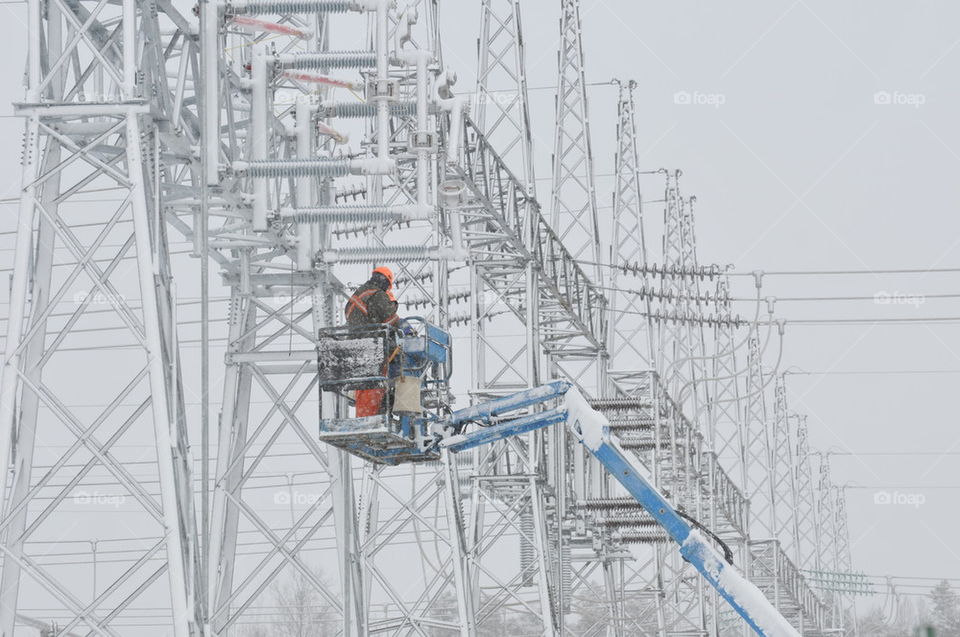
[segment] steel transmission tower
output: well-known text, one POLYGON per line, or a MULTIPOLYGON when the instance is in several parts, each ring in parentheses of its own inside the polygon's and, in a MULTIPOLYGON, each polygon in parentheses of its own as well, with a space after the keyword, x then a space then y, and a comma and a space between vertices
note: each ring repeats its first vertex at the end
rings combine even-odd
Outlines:
MULTIPOLYGON (((585 75, 579 0, 560 0, 561 13, 560 28, 559 74, 557 86, 555 136, 552 165, 553 171, 551 219, 561 238, 575 258, 598 264, 602 257, 594 176, 594 169, 585 75)), ((593 265, 589 270, 594 280, 598 283, 604 281, 600 265, 593 265)))
POLYGON ((812 453, 808 441, 808 433, 805 416, 799 416, 796 429, 795 474, 798 502, 796 516, 798 531, 797 563, 803 568, 815 571, 821 570, 819 545, 821 528, 817 516, 817 502, 816 491, 817 485, 814 479, 812 463, 812 453))
MULTIPOLYGON (((637 264, 645 268, 647 264, 647 250, 644 229, 636 134, 635 107, 633 93, 637 83, 633 80, 619 86, 616 137, 618 145, 615 163, 615 183, 613 197, 613 241, 611 247, 610 264, 637 264)), ((621 394, 630 395, 638 380, 630 374, 655 368, 651 307, 650 280, 643 271, 639 277, 640 293, 621 289, 633 283, 620 268, 612 267, 609 276, 610 289, 609 372, 611 380, 621 394)))
MULTIPOLYGON (((449 92, 452 77, 433 81, 441 60, 434 3, 422 3, 395 11, 389 2, 279 2, 238 4, 217 20, 219 51, 242 51, 240 60, 209 61, 212 76, 218 63, 225 81, 206 103, 224 105, 217 161, 223 176, 217 188, 229 202, 235 192, 245 192, 243 212, 214 233, 231 257, 223 266, 231 292, 229 346, 214 491, 210 560, 210 620, 217 631, 230 631, 280 578, 294 576, 328 611, 342 635, 362 635, 383 626, 407 626, 416 634, 426 622, 454 623, 435 614, 453 590, 455 622, 472 630, 474 619, 465 576, 463 523, 454 472, 419 472, 413 464, 394 467, 364 463, 316 439, 316 332, 336 324, 350 287, 341 277, 366 276, 371 265, 387 263, 397 270, 398 295, 410 306, 426 307, 437 324, 449 325, 450 260, 463 260, 463 235, 450 229, 459 223, 457 188, 451 188, 446 217, 437 215, 446 159, 439 154, 440 121, 448 112, 457 133, 464 103, 449 92), (296 468, 300 475, 317 476, 321 490, 307 489, 308 506, 291 508, 289 522, 277 527, 254 481, 291 468, 283 449, 302 449, 296 468), (338 50, 329 36, 347 24, 367 30, 366 50, 338 50), (431 560, 418 550, 402 555, 388 549, 400 538, 445 548, 431 560), (267 546, 265 557, 238 552, 240 538, 267 546), (332 572, 317 573, 318 560, 329 550, 335 551, 332 572), (264 35, 286 27, 300 34, 278 42, 264 35), (236 18, 262 26, 251 33, 235 30, 236 18), (366 99, 357 103, 343 88, 361 92, 366 99), (422 516, 424 508, 441 515, 431 523, 422 516), (419 572, 419 579, 403 582, 402 573, 419 572)), ((330 392, 319 392, 319 415, 328 418, 346 415, 346 402, 330 392)), ((459 142, 446 138, 450 156, 458 160, 459 142)), ((298 495, 290 477, 290 502, 298 495)))
MULTIPOLYGON (((748 537, 747 500, 738 486, 746 483, 746 438, 741 410, 742 381, 740 359, 746 340, 738 335, 738 322, 733 310, 728 276, 718 276, 715 290, 715 311, 718 319, 713 329, 712 386, 713 397, 706 435, 708 449, 706 465, 713 502, 708 507, 711 528, 723 539, 734 553, 736 562, 742 564, 748 561, 748 537)), ((710 608, 713 628, 721 635, 739 635, 744 631, 723 608, 720 600, 713 597, 710 608)))
MULTIPOLYGON (((682 427, 675 426, 669 441, 660 452, 662 488, 668 489, 685 509, 698 519, 704 515, 702 496, 704 474, 701 424, 709 419, 701 413, 701 407, 709 406, 706 396, 706 355, 703 327, 703 300, 699 286, 700 267, 697 257, 692 200, 683 198, 679 185, 680 171, 667 174, 664 202, 664 219, 662 243, 664 272, 658 296, 660 309, 657 316, 659 358, 658 371, 667 400, 672 401, 682 427)), ((686 564, 660 547, 661 577, 666 594, 665 611, 667 630, 703 630, 707 624, 707 595, 699 583, 689 577, 686 564)))
POLYGON ((16 111, 26 119, 21 193, 0 402, 0 451, 5 477, 12 439, 13 481, 3 499, 3 573, 0 588, 0 634, 13 635, 19 598, 38 600, 63 618, 60 630, 109 634, 116 618, 157 595, 170 599, 170 613, 163 621, 179 637, 198 633, 201 607, 197 565, 197 540, 185 422, 186 391, 182 383, 167 230, 160 197, 197 177, 188 148, 199 142, 195 115, 168 77, 168 67, 181 67, 181 81, 195 80, 196 46, 165 49, 160 31, 191 37, 173 11, 156 11, 134 0, 108 5, 80 2, 67 5, 33 0, 28 4, 29 42, 26 97, 16 111), (106 571, 91 596, 86 565, 45 565, 43 542, 92 540, 102 531, 99 515, 83 514, 92 505, 113 521, 111 541, 133 551, 126 569, 106 571), (91 337, 93 326, 110 329, 111 339, 91 337), (90 193, 108 193, 107 203, 90 203, 90 193), (116 488, 107 492, 97 486, 106 475, 116 488), (95 376, 96 384, 80 383, 78 376, 95 376), (128 442, 154 441, 138 451, 128 442), (133 471, 133 463, 141 463, 148 471, 133 471), (181 153, 165 153, 179 143, 181 153))
POLYGON ((796 464, 794 456, 794 432, 791 415, 788 408, 784 374, 779 374, 776 379, 774 389, 774 425, 771 457, 773 489, 777 496, 774 513, 774 517, 778 534, 776 539, 784 557, 796 564, 799 540, 796 514, 799 502, 793 468, 796 464))
POLYGON ((746 494, 751 504, 750 534, 752 539, 761 540, 770 540, 776 538, 778 530, 775 519, 776 495, 774 489, 772 472, 773 448, 772 434, 767 406, 767 394, 766 389, 770 382, 763 368, 763 348, 759 334, 755 332, 750 339, 747 359, 748 373, 745 397, 746 420, 748 436, 747 444, 748 456, 746 494))
MULTIPOLYGON (((515 248, 473 259, 471 267, 471 338, 476 360, 471 388, 477 397, 491 397, 538 385, 541 381, 540 282, 536 269, 542 222, 536 196, 521 10, 519 0, 482 0, 475 116, 478 129, 483 133, 484 145, 471 159, 477 162, 471 167, 484 185, 502 187, 484 192, 508 204, 509 221, 517 231, 515 248), (501 158, 492 165, 487 161, 494 148, 501 158), (500 179, 508 170, 517 176, 504 183, 500 179)), ((546 634, 557 634, 562 622, 557 597, 557 570, 551 561, 549 547, 557 528, 556 508, 545 487, 549 471, 547 458, 543 455, 544 433, 527 434, 523 448, 501 443, 491 451, 476 451, 472 457, 470 514, 472 523, 468 544, 474 567, 472 581, 480 583, 480 570, 499 549, 519 552, 519 577, 504 581, 501 592, 481 600, 478 590, 473 592, 480 622, 533 591, 539 595, 527 609, 546 634), (519 538, 519 544, 501 539, 505 530, 519 538), (510 464, 520 468, 519 473, 506 470, 510 464)))
POLYGON ((519 0, 482 0, 477 89, 476 93, 475 120, 489 141, 497 148, 509 167, 519 176, 529 195, 536 197, 536 186, 526 70, 526 57, 519 0))
MULTIPOLYGON (((573 274, 601 286, 605 278, 600 264, 602 257, 594 176, 594 166, 585 75, 579 0, 560 0, 560 36, 552 166, 550 225, 573 260, 580 262, 579 270, 564 274, 554 265, 550 266, 556 275, 565 278, 573 274)), ((550 433, 546 453, 552 461, 551 482, 556 491, 558 524, 554 540, 561 609, 568 613, 574 591, 587 583, 584 574, 599 566, 603 573, 603 599, 613 615, 617 615, 614 564, 606 556, 609 551, 600 528, 586 531, 582 517, 571 509, 575 503, 588 503, 608 494, 608 482, 596 462, 588 458, 579 444, 572 444, 565 431, 558 429, 550 433), (572 565, 575 560, 584 566, 578 569, 572 565)), ((551 375, 568 378, 596 397, 607 395, 607 350, 609 327, 608 298, 599 298, 592 310, 597 312, 590 335, 585 338, 575 334, 547 346, 551 375)), ((557 264, 556 256, 546 253, 543 260, 550 264, 557 264)), ((542 320, 556 325, 556 319, 543 312, 542 320)))
MULTIPOLYGON (((563 0, 550 212, 537 201, 520 0, 482 0, 477 95, 472 116, 442 58, 437 1, 396 4, 387 0, 206 0, 187 16, 168 3, 29 0, 28 91, 18 111, 26 120, 22 190, 0 397, 0 458, 14 460, 3 494, 0 635, 45 619, 22 616, 22 608, 49 608, 63 634, 118 635, 156 606, 175 635, 240 635, 242 626, 282 616, 280 593, 289 585, 316 610, 298 619, 325 634, 503 634, 517 627, 547 635, 597 633, 573 619, 601 604, 607 635, 737 634, 737 625, 667 543, 667 537, 559 427, 432 464, 369 464, 317 438, 317 420, 348 416, 347 400, 317 386, 317 331, 339 324, 345 298, 375 264, 395 267, 400 303, 460 337, 455 360, 463 391, 429 397, 442 410, 536 386, 556 376, 573 382, 608 416, 619 443, 649 469, 656 484, 681 511, 734 549, 735 560, 765 564, 764 591, 814 634, 829 621, 799 570, 850 571, 845 504, 824 458, 816 484, 803 422, 792 428, 782 381, 775 386, 773 429, 764 412, 769 397, 755 325, 749 333, 748 382, 743 384, 741 321, 733 315, 729 282, 716 267, 697 263, 693 200, 680 195, 677 173, 667 174, 662 266, 646 250, 632 81, 618 93, 612 245, 601 252, 578 1, 563 0), (90 559, 64 564, 43 554, 52 542, 94 546, 90 559), (602 270, 603 256, 622 269, 602 270), (97 382, 78 382, 77 369, 97 382)), ((831 597, 829 627, 843 626, 846 601, 831 597)))
MULTIPOLYGON (((830 457, 828 453, 820 454, 819 479, 817 493, 817 518, 821 529, 819 547, 820 551, 819 564, 822 570, 818 575, 822 577, 836 577, 850 573, 851 567, 849 552, 849 537, 846 518, 846 501, 844 489, 832 483, 830 457)), ((827 623, 839 630, 847 630, 848 626, 848 615, 852 610, 850 595, 841 587, 828 587, 823 590, 826 606, 827 623)))

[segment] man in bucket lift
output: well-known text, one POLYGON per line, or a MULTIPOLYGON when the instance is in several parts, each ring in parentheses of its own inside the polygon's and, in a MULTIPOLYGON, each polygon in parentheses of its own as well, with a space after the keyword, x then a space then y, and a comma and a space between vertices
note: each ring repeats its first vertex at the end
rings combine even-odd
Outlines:
MULTIPOLYGON (((389 268, 381 266, 374 269, 369 279, 355 291, 348 301, 345 308, 345 317, 348 325, 363 325, 380 323, 395 327, 398 326, 399 320, 397 313, 398 304, 392 291, 393 273, 389 268)), ((356 417, 362 417, 375 415, 382 412, 385 395, 385 388, 357 389, 355 396, 356 417)))

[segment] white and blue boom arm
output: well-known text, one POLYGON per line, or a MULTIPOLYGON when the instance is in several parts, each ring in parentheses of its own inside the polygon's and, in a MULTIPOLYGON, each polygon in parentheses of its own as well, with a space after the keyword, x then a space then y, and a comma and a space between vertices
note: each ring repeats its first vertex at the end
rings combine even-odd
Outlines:
POLYGON ((603 415, 592 409, 576 388, 563 381, 555 381, 546 385, 453 412, 448 423, 458 429, 469 421, 486 426, 468 433, 447 437, 439 446, 451 452, 458 452, 566 421, 573 434, 586 448, 646 510, 679 546, 680 554, 698 571, 760 637, 800 637, 800 633, 780 614, 763 593, 722 557, 706 539, 688 523, 653 485, 646 469, 623 450, 610 435, 608 422, 603 415), (497 423, 497 416, 564 396, 566 406, 497 423))

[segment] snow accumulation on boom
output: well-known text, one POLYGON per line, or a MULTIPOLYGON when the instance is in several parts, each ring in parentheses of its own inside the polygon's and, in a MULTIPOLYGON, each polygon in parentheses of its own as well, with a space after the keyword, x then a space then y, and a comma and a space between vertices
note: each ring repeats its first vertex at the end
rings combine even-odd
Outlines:
POLYGON ((609 470, 613 471, 607 462, 623 462, 614 475, 647 510, 652 513, 676 541, 681 543, 680 553, 704 575, 739 613, 764 637, 800 637, 800 633, 778 612, 762 592, 742 575, 734 566, 727 564, 704 536, 680 519, 664 495, 657 490, 644 467, 624 452, 609 435, 609 422, 603 414, 593 409, 576 388, 572 386, 565 395, 568 422, 581 441, 609 470))
POLYGON ((565 401, 568 414, 568 419, 571 423, 575 423, 581 435, 582 442, 592 451, 596 451, 604 441, 605 429, 609 427, 609 422, 605 416, 591 407, 576 387, 572 387, 565 393, 565 401))
POLYGON ((701 559, 707 574, 719 584, 719 590, 724 592, 749 615, 751 619, 766 637, 801 637, 799 632, 776 610, 764 594, 734 567, 725 563, 723 559, 697 530, 692 529, 682 547, 681 552, 688 560, 695 555, 701 559))

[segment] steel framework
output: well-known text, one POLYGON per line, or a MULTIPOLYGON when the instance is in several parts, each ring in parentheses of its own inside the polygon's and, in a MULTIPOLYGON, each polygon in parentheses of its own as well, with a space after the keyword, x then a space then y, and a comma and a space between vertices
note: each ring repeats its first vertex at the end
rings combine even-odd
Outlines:
POLYGON ((328 634, 463 635, 742 635, 744 627, 667 547, 667 538, 561 427, 428 464, 373 465, 317 440, 317 418, 347 415, 347 401, 317 387, 317 330, 337 324, 344 299, 372 265, 389 264, 397 270, 397 294, 408 314, 424 314, 457 337, 453 394, 429 397, 442 410, 562 378, 577 386, 607 415, 621 446, 643 464, 675 507, 723 543, 803 635, 849 634, 850 594, 817 588, 803 573, 852 571, 844 495, 829 477, 829 459, 810 450, 805 419, 789 412, 779 362, 781 330, 763 327, 758 306, 752 321, 733 314, 729 281, 720 268, 697 261, 693 198, 680 193, 679 170, 644 171, 639 164, 633 80, 618 83, 615 177, 610 245, 601 249, 579 2, 558 1, 561 44, 550 209, 544 211, 537 197, 520 1, 482 0, 476 99, 457 95, 455 70, 444 66, 439 0, 203 0, 190 15, 167 0, 29 0, 27 94, 16 110, 25 120, 22 180, 0 390, 0 455, 5 467, 0 525, 0 636, 43 624, 58 634, 250 635, 286 623, 328 634), (663 207, 661 262, 648 250, 644 212, 651 204, 663 207), (663 199, 641 198, 651 177, 666 180, 663 199), (61 544, 81 559, 58 557, 61 544))

